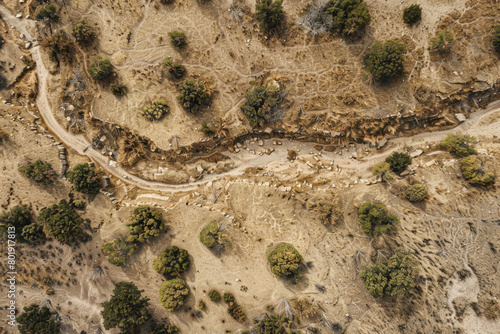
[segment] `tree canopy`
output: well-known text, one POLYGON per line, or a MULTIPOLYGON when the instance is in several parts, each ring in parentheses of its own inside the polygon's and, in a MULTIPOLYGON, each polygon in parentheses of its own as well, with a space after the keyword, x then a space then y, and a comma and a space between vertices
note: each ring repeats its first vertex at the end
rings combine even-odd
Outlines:
POLYGON ((203 228, 200 233, 200 241, 208 248, 212 250, 217 254, 219 254, 230 244, 229 239, 229 234, 225 230, 224 226, 214 221, 203 228))
POLYGON ((176 326, 169 323, 164 323, 160 324, 153 324, 152 327, 152 333, 150 334, 175 334, 180 332, 179 328, 176 326))
POLYGON ((331 14, 333 19, 332 24, 332 31, 343 35, 350 38, 358 36, 364 31, 365 27, 369 24, 371 17, 368 8, 363 0, 330 0, 327 5, 327 11, 331 14))
POLYGON ((140 112, 144 117, 150 121, 158 121, 160 120, 169 112, 169 108, 167 104, 164 100, 158 100, 152 102, 148 105, 144 107, 143 108, 140 112))
POLYGON ((458 157, 465 157, 476 153, 474 146, 477 142, 477 138, 471 136, 458 133, 453 134, 448 134, 446 139, 441 142, 441 146, 445 149, 453 154, 458 157))
POLYGON ((56 174, 52 167, 50 163, 41 160, 37 160, 34 162, 18 168, 19 172, 23 175, 29 179, 33 180, 38 183, 49 184, 56 180, 56 174))
POLYGON ((411 164, 412 160, 411 156, 409 154, 400 152, 395 152, 390 155, 390 156, 386 158, 386 162, 390 165, 390 169, 394 172, 398 174, 402 173, 406 168, 408 166, 411 164))
POLYGON ((189 255, 187 251, 174 246, 166 249, 160 254, 160 256, 154 260, 153 265, 155 270, 159 273, 165 276, 170 277, 178 276, 189 269, 190 265, 189 255))
POLYGON ((83 193, 94 194, 98 193, 102 186, 101 176, 102 172, 96 172, 93 167, 86 163, 82 163, 77 165, 71 170, 67 171, 66 175, 68 179, 73 185, 76 190, 83 193))
POLYGON ((15 227, 16 232, 20 233, 24 227, 32 223, 32 217, 31 212, 28 206, 24 205, 17 205, 12 208, 8 211, 5 211, 0 214, 0 228, 2 232, 7 230, 7 227, 15 227))
POLYGON ((39 222, 43 225, 44 230, 51 236, 63 244, 67 244, 75 241, 76 237, 82 234, 81 224, 83 220, 78 214, 65 200, 61 200, 59 203, 42 209, 38 217, 39 222))
POLYGON ((405 192, 406 196, 407 199, 411 202, 419 202, 424 200, 427 196, 427 189, 423 184, 417 183, 407 187, 405 192))
POLYGON ((186 71, 185 67, 182 64, 174 62, 172 58, 170 57, 169 57, 164 60, 163 65, 164 72, 167 77, 171 79, 180 79, 185 75, 186 71))
POLYGON ((73 35, 75 39, 78 43, 82 45, 86 45, 90 44, 95 40, 96 34, 94 29, 84 20, 83 20, 74 25, 73 28, 73 35))
POLYGON ((298 251, 290 244, 284 244, 271 251, 268 255, 268 261, 271 267, 271 271, 278 277, 283 277, 291 279, 296 279, 301 271, 302 257, 298 251))
POLYGON ((366 54, 364 58, 364 63, 366 68, 371 74, 375 80, 387 81, 400 75, 403 73, 403 67, 404 55, 406 48, 405 44, 397 42, 393 40, 388 40, 383 43, 379 42, 372 46, 370 53, 366 54))
POLYGON ((107 79, 112 76, 113 72, 113 68, 111 62, 107 59, 101 56, 98 57, 93 59, 92 63, 91 64, 88 68, 88 72, 91 77, 96 80, 103 81, 107 79))
POLYGON ((454 37, 453 33, 445 29, 446 30, 441 30, 437 33, 435 37, 430 39, 429 42, 430 49, 431 51, 435 51, 441 54, 445 54, 450 52, 454 42, 454 37))
POLYGON ((414 4, 404 9, 403 14, 403 21, 407 24, 412 25, 416 23, 421 20, 422 11, 421 6, 417 4, 414 4))
POLYGON ((260 22, 261 28, 268 32, 272 31, 282 24, 285 18, 285 14, 282 5, 282 0, 258 0, 256 3, 256 8, 254 16, 256 20, 260 22))
POLYGON ((189 290, 184 280, 180 278, 176 278, 174 279, 168 280, 163 283, 160 288, 160 299, 162 303, 163 307, 169 311, 174 311, 180 308, 183 304, 189 293, 189 290))
POLYGON ((279 88, 272 86, 267 87, 265 86, 256 86, 252 91, 245 94, 246 101, 241 107, 242 112, 248 120, 251 126, 254 127, 267 123, 270 119, 280 97, 280 93, 279 88))
POLYGON ((159 236, 161 232, 164 228, 164 224, 163 219, 161 213, 148 206, 140 206, 135 208, 131 217, 131 222, 129 225, 129 232, 130 234, 126 241, 129 242, 139 242, 141 243, 151 238, 159 236))
POLYGON ((180 31, 173 31, 168 33, 171 39, 171 43, 174 47, 181 48, 185 46, 186 44, 186 38, 184 33, 180 31))
POLYGON ((185 110, 193 114, 197 114, 201 108, 210 104, 211 97, 204 87, 203 83, 194 80, 186 79, 180 84, 179 91, 180 95, 177 96, 177 99, 185 110))
POLYGON ((397 216, 390 214, 385 206, 381 204, 374 204, 370 202, 365 202, 358 210, 358 216, 364 232, 370 235, 379 234, 383 233, 392 229, 399 221, 397 216))
POLYGON ((23 308, 23 312, 17 319, 18 325, 19 323, 18 329, 21 334, 56 334, 60 333, 60 323, 55 319, 55 314, 51 313, 49 307, 40 307, 36 304, 32 304, 28 306, 23 308))
POLYGON ((464 158, 460 161, 460 168, 463 176, 471 185, 476 186, 486 186, 494 183, 495 179, 495 174, 492 172, 485 172, 482 161, 479 159, 477 155, 471 155, 464 158))

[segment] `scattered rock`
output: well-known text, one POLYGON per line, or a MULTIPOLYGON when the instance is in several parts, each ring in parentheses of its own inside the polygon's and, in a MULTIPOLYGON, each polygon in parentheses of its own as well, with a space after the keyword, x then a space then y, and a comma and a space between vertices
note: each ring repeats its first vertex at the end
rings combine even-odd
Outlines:
POLYGON ((258 144, 259 146, 263 146, 264 144, 263 140, 258 140, 258 144))
POLYGON ((410 153, 410 156, 413 158, 417 157, 423 154, 423 150, 417 149, 419 150, 415 150, 415 151, 410 153))
POLYGON ((459 123, 461 123, 465 121, 466 119, 465 115, 461 113, 457 113, 456 115, 455 113, 455 116, 459 123))

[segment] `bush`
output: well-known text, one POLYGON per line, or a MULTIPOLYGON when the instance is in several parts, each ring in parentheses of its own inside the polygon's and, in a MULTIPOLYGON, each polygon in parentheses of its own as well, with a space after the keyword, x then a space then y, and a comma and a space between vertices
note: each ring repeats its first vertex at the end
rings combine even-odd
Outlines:
POLYGON ((268 87, 262 86, 256 86, 253 91, 245 94, 246 99, 245 103, 240 108, 252 127, 260 126, 268 122, 277 104, 280 97, 280 92, 278 88, 273 86, 268 87))
POLYGON ((175 47, 179 48, 183 48, 186 44, 186 38, 184 33, 180 31, 172 31, 174 32, 169 32, 169 35, 171 39, 171 44, 175 47))
POLYGON ((285 14, 282 5, 282 0, 258 0, 256 3, 256 8, 254 16, 256 20, 260 22, 261 28, 268 32, 272 31, 282 24, 285 18, 285 14))
POLYGON ((231 316, 234 319, 239 322, 244 322, 246 319, 246 315, 242 307, 237 304, 233 304, 228 307, 228 312, 231 316))
POLYGON ((331 14, 333 19, 332 32, 336 32, 350 38, 358 36, 364 31, 365 27, 369 24, 371 18, 367 5, 361 0, 330 0, 328 3, 328 7, 327 11, 331 14))
POLYGON ((369 202, 365 202, 359 209, 358 212, 358 216, 364 232, 370 235, 379 234, 383 233, 392 229, 399 221, 396 215, 389 214, 387 209, 384 205, 378 204, 373 204, 369 202))
POLYGON ((406 168, 406 167, 410 165, 412 161, 412 159, 410 155, 406 153, 396 152, 395 152, 386 158, 386 162, 390 164, 390 169, 394 172, 398 174, 402 173, 406 168))
POLYGON ((380 176, 383 181, 387 181, 393 179, 393 175, 390 172, 390 164, 386 162, 382 162, 377 164, 372 168, 372 174, 376 176, 380 176))
POLYGON ((500 53, 500 26, 496 26, 495 28, 494 26, 494 33, 492 43, 493 46, 496 51, 496 52, 500 53))
POLYGON ((45 235, 43 231, 43 227, 40 225, 36 223, 32 223, 32 224, 27 225, 22 228, 21 237, 23 239, 32 242, 45 239, 45 235))
POLYGON ((407 24, 412 25, 421 20, 421 14, 422 10, 420 5, 416 4, 414 4, 404 9, 403 16, 403 21, 407 24))
POLYGON ((235 303, 235 298, 233 294, 229 293, 224 293, 223 298, 224 303, 228 304, 229 305, 235 303))
POLYGON ((73 26, 73 35, 75 39, 79 44, 84 45, 88 45, 92 43, 96 37, 95 31, 94 30, 90 25, 86 23, 87 22, 83 20, 73 26))
POLYGON ((443 54, 448 53, 451 49, 454 40, 454 36, 450 31, 446 30, 442 30, 437 33, 435 37, 429 40, 430 50, 433 51, 443 54))
POLYGON ((453 154, 458 157, 465 157, 476 153, 474 146, 477 142, 477 138, 467 135, 463 135, 459 133, 453 134, 448 134, 446 139, 441 142, 441 146, 453 154))
POLYGON ((211 97, 206 91, 204 85, 200 82, 192 80, 187 79, 182 82, 179 89, 180 95, 177 96, 177 100, 181 103, 182 107, 193 114, 197 114, 200 108, 204 106, 208 106, 210 102, 211 97))
POLYGON ((37 20, 52 19, 56 18, 57 8, 54 4, 48 4, 38 12, 35 16, 36 21, 37 20))
POLYGON ((382 81, 388 81, 402 74, 403 72, 403 68, 404 54, 406 49, 406 45, 392 40, 388 40, 383 43, 377 43, 372 47, 371 52, 364 56, 364 62, 366 69, 370 72, 374 79, 382 81))
POLYGON ((130 255, 134 254, 138 249, 139 247, 137 243, 128 243, 122 240, 115 240, 115 241, 103 244, 101 248, 102 253, 106 256, 108 256, 108 263, 118 266, 123 266, 130 255))
POLYGON ((164 228, 163 218, 161 213, 155 210, 148 206, 140 206, 134 209, 129 226, 130 235, 127 239, 127 242, 137 242, 141 243, 151 238, 159 236, 161 232, 164 228))
POLYGON ((61 200, 59 203, 42 209, 38 217, 38 221, 42 224, 45 231, 61 243, 66 244, 73 242, 78 236, 82 234, 82 230, 80 226, 83 220, 69 204, 65 200, 61 200))
POLYGON ((126 86, 122 84, 111 84, 110 87, 111 92, 116 96, 120 96, 118 97, 124 96, 127 94, 127 90, 128 91, 126 86))
POLYGON ((18 205, 14 207, 9 211, 3 212, 0 216, 0 229, 1 235, 7 232, 9 227, 14 227, 16 233, 20 233, 24 227, 29 226, 32 222, 32 217, 30 209, 25 205, 18 205))
POLYGON ((216 290, 211 290, 209 293, 210 300, 213 302, 219 302, 221 300, 221 296, 219 292, 216 290))
POLYGON ((495 174, 490 172, 486 173, 484 170, 481 162, 476 155, 470 155, 470 156, 463 158, 460 163, 461 172, 463 177, 467 180, 469 184, 476 186, 486 186, 494 183, 495 179, 495 174))
POLYGON ((405 297, 411 293, 416 288, 418 273, 417 262, 407 253, 400 251, 396 251, 395 254, 387 258, 384 257, 379 263, 369 266, 364 266, 360 275, 370 293, 377 298, 389 296, 405 297))
POLYGON ((200 241, 208 248, 219 254, 229 245, 229 234, 225 233, 222 225, 220 225, 215 221, 214 221, 203 228, 200 233, 200 241))
POLYGON ((406 188, 406 198, 411 202, 419 202, 424 200, 427 196, 427 189, 424 185, 420 184, 416 183, 418 184, 411 185, 406 188))
POLYGON ((169 111, 169 107, 168 106, 164 100, 157 100, 144 107, 140 112, 144 117, 150 121, 158 121, 162 119, 169 111))
POLYGON ((292 323, 292 321, 286 317, 278 315, 273 315, 269 316, 266 312, 263 318, 257 321, 253 329, 255 330, 250 333, 261 334, 274 333, 278 334, 291 333, 296 333, 289 328, 292 323))
POLYGON ((215 131, 212 127, 208 126, 206 122, 204 120, 203 122, 200 131, 205 134, 205 135, 210 137, 215 135, 216 132, 215 131))
POLYGON ((174 311, 180 308, 183 304, 189 293, 188 288, 184 280, 180 278, 173 279, 163 282, 160 288, 160 299, 162 303, 163 307, 169 311, 174 311))
POLYGON ((163 67, 167 77, 173 79, 180 79, 185 75, 186 71, 185 67, 182 64, 173 62, 172 58, 169 57, 164 60, 163 67))
POLYGON ((301 269, 302 257, 296 249, 290 244, 284 244, 271 251, 268 255, 268 261, 271 267, 271 271, 278 277, 283 277, 292 279, 296 279, 300 273, 301 269))
POLYGON ((76 191, 84 193, 93 194, 97 194, 101 188, 102 182, 100 177, 103 172, 96 172, 90 165, 86 163, 76 165, 72 170, 68 170, 66 174, 68 179, 73 185, 76 191))
POLYGON ((100 56, 94 59, 93 59, 92 63, 88 68, 88 72, 91 77, 96 80, 103 81, 107 79, 112 76, 113 72, 113 69, 111 63, 108 59, 104 58, 100 56))
POLYGON ((190 264, 189 255, 187 251, 174 246, 173 247, 165 249, 160 255, 159 257, 155 259, 153 265, 155 270, 159 273, 163 275, 168 277, 172 277, 176 276, 180 277, 180 274, 189 270, 190 264))
POLYGON ((73 44, 64 32, 60 31, 60 32, 54 35, 50 36, 41 43, 41 45, 49 49, 49 56, 51 60, 59 64, 62 60, 67 63, 71 63, 74 57, 74 49, 73 44))
POLYGON ((56 314, 51 314, 49 307, 40 307, 36 304, 32 304, 23 308, 23 312, 17 319, 18 325, 19 323, 18 329, 21 334, 43 334, 47 333, 54 334, 60 333, 60 323, 56 319, 56 314))
POLYGON ((143 290, 139 290, 135 284, 131 282, 120 282, 115 285, 113 293, 109 301, 104 302, 102 305, 104 309, 101 313, 104 321, 104 328, 107 330, 117 327, 119 328, 121 333, 138 333, 141 326, 145 324, 152 318, 147 308, 150 300, 148 297, 142 297, 143 290))
POLYGON ((165 323, 161 324, 153 324, 152 327, 152 333, 150 334, 176 334, 180 332, 179 328, 176 326, 168 323, 165 323))
POLYGON ((29 179, 33 180, 38 183, 45 184, 49 184, 53 182, 56 178, 56 174, 52 167, 50 163, 40 160, 38 160, 33 163, 30 163, 18 169, 21 174, 29 179))

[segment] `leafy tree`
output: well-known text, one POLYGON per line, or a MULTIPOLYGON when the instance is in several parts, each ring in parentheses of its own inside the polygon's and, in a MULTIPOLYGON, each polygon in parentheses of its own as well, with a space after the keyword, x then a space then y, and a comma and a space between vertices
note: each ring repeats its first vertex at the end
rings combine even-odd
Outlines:
POLYGON ((189 290, 184 280, 180 278, 177 278, 163 282, 160 288, 160 299, 162 303, 163 307, 169 311, 174 311, 180 308, 183 304, 189 293, 189 290))
POLYGON ((222 252, 230 244, 229 239, 229 233, 225 232, 223 226, 214 221, 203 228, 200 233, 200 240, 205 246, 213 251, 218 254, 222 252))
POLYGON ((89 45, 95 40, 96 36, 95 30, 84 20, 81 21, 73 26, 73 35, 75 39, 79 44, 84 45, 89 45))
POLYGON ((230 314, 232 318, 240 322, 244 322, 246 319, 246 314, 241 306, 235 303, 236 304, 233 304, 229 305, 228 309, 228 313, 230 314))
POLYGON ((395 152, 385 159, 387 163, 389 163, 390 167, 392 171, 398 174, 402 173, 406 168, 406 167, 410 165, 412 161, 412 159, 410 155, 406 153, 396 152, 395 152))
POLYGON ((150 334, 175 334, 180 332, 179 328, 177 326, 167 323, 164 323, 160 324, 154 324, 152 327, 152 333, 150 334))
POLYGON ((133 254, 138 250, 139 246, 137 243, 128 243, 123 240, 114 240, 113 242, 105 243, 101 248, 102 253, 106 256, 108 256, 108 262, 114 265, 119 266, 123 266, 128 257, 133 254))
POLYGON ((494 29, 494 33, 492 43, 493 46, 496 51, 496 52, 500 53, 500 26, 495 26, 494 29))
POLYGON ((256 3, 255 19, 259 21, 261 28, 268 32, 272 31, 282 24, 285 18, 285 14, 282 5, 282 0, 258 0, 256 3))
POLYGON ((376 176, 380 176, 383 181, 387 181, 393 179, 393 176, 390 172, 390 164, 386 162, 382 162, 375 165, 372 170, 372 174, 376 176))
POLYGON ((169 108, 167 104, 164 100, 157 100, 144 107, 140 112, 144 117, 150 121, 156 121, 160 120, 169 112, 169 108))
POLYGON ((374 79, 382 81, 387 81, 400 75, 403 73, 403 67, 404 55, 406 48, 405 44, 399 43, 393 40, 388 40, 383 43, 378 42, 372 47, 371 52, 364 56, 364 62, 366 69, 370 72, 374 79))
POLYGON ((383 233, 392 229, 399 221, 396 215, 389 214, 387 208, 383 205, 366 202, 359 208, 358 212, 358 216, 364 232, 370 235, 379 234, 383 233))
POLYGON ((174 32, 169 32, 169 35, 171 39, 171 44, 175 47, 179 48, 183 48, 187 43, 186 42, 186 38, 184 33, 180 31, 172 31, 174 32))
POLYGON ((120 96, 119 97, 123 96, 127 94, 127 88, 125 85, 121 84, 111 84, 110 87, 111 92, 116 96, 120 96))
POLYGON ((283 277, 292 279, 296 279, 300 273, 301 269, 302 257, 296 249, 290 244, 284 244, 271 251, 268 255, 268 261, 271 267, 271 271, 278 277, 283 277))
POLYGON ((50 163, 41 160, 37 160, 33 163, 30 163, 18 169, 21 174, 29 179, 33 180, 38 183, 48 184, 52 183, 56 178, 56 174, 52 167, 50 163))
POLYGON ((269 316, 266 312, 263 317, 255 324, 253 333, 258 334, 270 334, 268 333, 277 334, 281 334, 296 333, 290 330, 290 325, 291 321, 286 316, 274 315, 269 316))
POLYGON ((221 296, 219 292, 216 290, 211 290, 209 293, 210 300, 213 302, 219 302, 221 300, 221 296))
POLYGON ((256 86, 252 92, 245 93, 246 101, 241 107, 242 112, 249 121, 251 126, 254 127, 267 123, 271 117, 273 112, 277 105, 280 97, 280 92, 278 88, 274 86, 267 87, 263 86, 256 86))
POLYGON ((30 225, 32 222, 32 217, 30 209, 25 205, 18 205, 14 207, 9 211, 3 212, 0 216, 0 234, 4 234, 8 229, 8 227, 14 227, 16 232, 20 233, 24 227, 30 225))
POLYGON ((474 146, 477 142, 477 138, 468 135, 464 135, 459 133, 453 134, 448 134, 446 139, 441 142, 441 146, 445 149, 449 151, 453 154, 458 157, 465 157, 476 153, 474 146))
POLYGON ((48 307, 40 307, 36 304, 32 304, 23 308, 23 312, 17 319, 18 325, 19 323, 18 329, 21 334, 56 334, 60 333, 60 323, 56 319, 55 314, 51 313, 48 307))
POLYGON ((25 240, 32 242, 34 241, 41 240, 45 239, 45 235, 43 231, 43 227, 40 225, 36 223, 31 223, 31 224, 24 226, 21 233, 21 237, 25 240))
POLYGON ((50 57, 51 60, 59 64, 62 60, 67 63, 71 63, 74 57, 74 49, 73 44, 63 31, 61 31, 56 34, 48 37, 40 44, 49 49, 50 57))
POLYGON ((107 59, 101 56, 98 57, 93 59, 92 63, 91 64, 88 68, 88 72, 91 77, 96 80, 103 81, 107 79, 112 76, 113 72, 113 68, 111 62, 107 59))
POLYGON ((35 16, 36 21, 37 20, 52 19, 56 18, 57 8, 54 4, 48 4, 38 12, 35 16))
POLYGON ((454 41, 454 37, 453 33, 447 30, 440 30, 436 35, 436 37, 430 39, 429 41, 430 49, 431 51, 435 51, 441 54, 444 54, 449 52, 450 51, 454 41))
POLYGON ((361 0, 329 0, 327 7, 328 7, 327 11, 331 14, 333 19, 332 26, 332 32, 336 32, 350 38, 358 36, 364 31, 365 27, 369 24, 371 18, 367 5, 361 0))
POLYGON ((200 108, 204 106, 208 106, 210 102, 211 98, 209 94, 206 90, 204 86, 201 82, 187 79, 182 82, 179 88, 180 95, 177 96, 177 100, 181 103, 182 107, 193 114, 197 114, 200 108))
POLYGON ((150 299, 146 297, 142 297, 143 290, 139 290, 135 284, 131 282, 120 282, 115 285, 111 299, 103 303, 102 305, 104 309, 101 313, 104 320, 104 328, 107 330, 118 327, 123 334, 132 334, 140 332, 140 327, 146 323, 151 319, 151 315, 147 309, 150 299))
POLYGON ((406 189, 406 198, 411 202, 419 202, 423 200, 427 197, 427 188, 422 184, 416 183, 416 184, 408 186, 406 189))
POLYGON ((93 194, 97 194, 101 188, 102 182, 100 177, 102 173, 100 172, 96 172, 90 165, 86 163, 78 164, 71 170, 67 171, 66 175, 68 179, 73 185, 76 190, 83 193, 93 194))
POLYGON ((368 290, 374 297, 378 298, 390 296, 404 297, 410 294, 416 288, 418 273, 417 262, 407 253, 398 250, 389 258, 384 258, 377 264, 369 266, 364 266, 360 275, 368 290))
POLYGON ((185 67, 182 64, 178 63, 174 63, 171 57, 169 57, 164 60, 163 64, 163 68, 166 73, 166 77, 173 79, 180 79, 185 75, 186 71, 185 67))
POLYGON ((223 299, 224 303, 228 304, 229 305, 235 303, 236 300, 235 299, 234 295, 230 293, 224 293, 223 295, 223 299))
POLYGON ((486 186, 494 183, 495 179, 495 174, 490 172, 485 172, 481 162, 476 155, 471 155, 466 157, 461 160, 460 165, 462 175, 471 185, 478 186, 486 186))
POLYGON ((141 243, 151 238, 159 236, 161 232, 164 228, 163 218, 161 213, 148 206, 140 206, 135 208, 131 217, 131 222, 129 225, 129 229, 130 235, 127 239, 127 242, 137 242, 141 243))
POLYGON ((78 235, 82 234, 82 230, 80 226, 83 220, 78 214, 65 200, 61 200, 59 203, 42 209, 38 217, 38 221, 42 224, 45 231, 61 243, 66 244, 73 242, 78 235))
POLYGON ((403 21, 407 24, 412 25, 421 20, 421 15, 422 11, 421 6, 417 4, 414 4, 404 9, 403 16, 403 21))
POLYGON ((185 250, 175 246, 165 249, 160 255, 159 257, 155 259, 153 265, 155 270, 159 273, 165 276, 169 277, 180 276, 180 274, 188 270, 190 266, 189 253, 185 250))

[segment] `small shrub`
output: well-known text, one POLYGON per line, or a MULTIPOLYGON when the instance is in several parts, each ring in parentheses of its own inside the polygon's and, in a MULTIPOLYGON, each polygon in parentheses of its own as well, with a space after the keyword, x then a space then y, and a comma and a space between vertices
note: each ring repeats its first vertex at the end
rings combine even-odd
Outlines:
POLYGON ((67 63, 71 63, 74 57, 74 47, 71 41, 64 32, 60 31, 57 34, 50 36, 41 43, 41 45, 49 49, 49 56, 51 60, 59 64, 62 60, 67 63))
POLYGON ((477 142, 477 138, 471 136, 465 135, 459 133, 454 134, 448 134, 446 139, 441 142, 441 146, 453 154, 458 157, 465 157, 476 153, 474 146, 477 142))
POLYGON ((206 122, 204 121, 202 124, 200 131, 204 133, 205 135, 210 137, 215 135, 215 130, 209 126, 208 126, 206 122))
POLYGON ((246 99, 245 103, 240 108, 252 127, 263 125, 269 121, 278 103, 280 92, 278 88, 274 86, 267 87, 263 86, 256 86, 253 91, 245 94, 246 99))
POLYGON ((36 21, 37 20, 52 19, 56 18, 57 8, 54 4, 48 4, 38 12, 35 16, 36 21))
POLYGON ((124 96, 127 94, 127 90, 128 91, 126 86, 122 84, 111 84, 110 87, 111 92, 116 96, 120 96, 118 97, 124 96))
POLYGON ((163 282, 160 288, 160 299, 164 308, 171 312, 176 310, 180 308, 183 304, 189 293, 189 290, 184 280, 180 278, 173 279, 163 282))
POLYGON ((379 234, 386 232, 392 229, 399 221, 396 215, 389 214, 387 209, 384 205, 378 204, 373 204, 369 202, 365 202, 359 209, 358 212, 358 216, 364 232, 370 235, 379 234))
POLYGON ((32 223, 32 224, 27 225, 22 228, 21 237, 23 239, 32 242, 45 239, 45 235, 43 231, 43 227, 40 225, 36 223, 32 223))
MULTIPOLYGON (((9 137, 9 135, 5 130, 1 129, 0 130, 0 143, 3 143, 7 141, 9 137)), ((2 79, 3 77, 0 73, 0 90, 3 88, 2 83, 2 79)))
POLYGON ((169 112, 169 108, 165 101, 163 100, 159 100, 151 103, 147 106, 144 107, 140 112, 144 117, 150 121, 158 121, 162 119, 169 112))
POLYGON ((418 273, 417 262, 407 253, 400 251, 396 251, 395 254, 387 258, 384 257, 379 263, 369 266, 364 266, 360 275, 368 290, 374 297, 378 298, 390 296, 404 297, 410 294, 416 288, 418 273))
POLYGON ((436 35, 436 37, 432 38, 429 40, 430 50, 433 51, 443 54, 447 53, 450 51, 454 41, 454 34, 447 30, 440 30, 436 35))
POLYGON ((174 325, 168 323, 164 323, 162 324, 156 324, 152 325, 152 333, 150 334, 175 334, 180 333, 180 331, 178 327, 174 325))
POLYGON ((371 17, 368 8, 363 0, 330 0, 328 3, 328 12, 333 16, 332 32, 336 32, 350 38, 358 36, 364 31, 365 27, 369 24, 371 17))
POLYGON ((412 161, 412 159, 410 155, 406 153, 396 152, 395 152, 385 159, 387 163, 389 163, 390 167, 392 171, 398 174, 402 173, 406 168, 406 167, 410 165, 412 161))
POLYGON ((219 302, 221 300, 221 296, 219 292, 216 290, 211 290, 209 293, 210 300, 213 302, 219 302))
POLYGON ((187 251, 174 246, 166 249, 160 254, 160 256, 154 260, 153 265, 155 270, 159 273, 165 276, 170 277, 178 276, 189 269, 190 265, 189 255, 187 251))
POLYGON ((302 257, 298 251, 290 244, 284 244, 271 251, 268 255, 268 261, 271 267, 271 271, 277 276, 291 279, 295 280, 300 273, 301 269, 302 257))
POLYGON ((228 304, 229 305, 235 303, 235 298, 233 294, 229 293, 224 293, 223 297, 224 303, 228 304))
POLYGON ((414 4, 404 9, 403 16, 403 21, 407 24, 412 25, 416 23, 421 20, 421 15, 422 11, 421 6, 417 4, 414 4))
POLYGON ((79 44, 84 45, 89 45, 95 40, 96 36, 94 29, 88 24, 87 25, 86 21, 83 20, 73 26, 73 35, 75 39, 79 44))
POLYGON ((93 194, 97 194, 102 186, 102 181, 101 179, 102 171, 96 172, 90 165, 86 163, 76 165, 72 170, 68 170, 66 174, 68 179, 73 185, 76 191, 84 193, 93 194))
POLYGON ((411 202, 419 202, 424 200, 427 196, 427 188, 422 184, 416 183, 418 184, 411 185, 406 188, 406 198, 411 202))
POLYGON ((210 102, 211 98, 204 86, 201 82, 187 79, 182 82, 179 89, 180 95, 177 96, 177 99, 180 103, 184 109, 193 114, 197 114, 202 106, 208 106, 210 102))
POLYGON ((38 221, 42 224, 45 231, 61 243, 66 244, 73 242, 76 238, 82 234, 81 224, 83 223, 83 219, 78 214, 65 200, 61 200, 59 203, 42 209, 38 217, 38 221))
POLYGON ((461 172, 463 177, 467 180, 469 184, 476 186, 486 186, 494 183, 495 179, 495 174, 490 172, 486 173, 484 170, 481 162, 476 155, 470 155, 470 156, 463 158, 460 163, 461 172))
POLYGON ((228 312, 231 316, 234 319, 239 322, 244 322, 246 319, 246 315, 242 307, 237 304, 233 304, 228 307, 228 312))
POLYGON ((140 206, 135 208, 131 217, 131 223, 129 224, 129 228, 130 236, 125 240, 130 243, 137 242, 141 243, 151 238, 159 236, 161 232, 164 228, 163 218, 161 213, 148 206, 140 206))
POLYGON ((229 244, 229 234, 225 232, 223 226, 214 221, 203 228, 200 233, 200 241, 208 248, 212 250, 218 254, 222 252, 229 244))
POLYGON ((56 318, 56 314, 51 313, 50 309, 47 307, 40 307, 36 304, 32 304, 28 306, 23 308, 23 312, 17 319, 18 325, 19 323, 18 329, 21 334, 47 333, 56 334, 60 333, 60 322, 56 318))
POLYGON ((115 240, 115 241, 103 244, 101 250, 104 255, 108 257, 108 263, 118 266, 123 266, 130 255, 134 254, 139 248, 139 245, 136 243, 128 243, 122 240, 115 240))
POLYGON ((172 58, 169 57, 164 60, 163 67, 167 77, 173 79, 180 79, 185 75, 186 71, 185 67, 182 64, 173 62, 172 58))
POLYGON ((74 200, 72 204, 73 204, 73 207, 77 209, 82 210, 84 209, 86 205, 85 201, 80 199, 81 200, 74 200))
POLYGON ((274 30, 282 24, 285 18, 285 14, 282 5, 282 0, 258 0, 256 3, 256 8, 254 16, 256 20, 260 22, 261 28, 267 32, 274 30))
POLYGON ((380 176, 383 181, 387 181, 393 179, 393 175, 390 172, 390 164, 386 162, 382 162, 377 164, 372 168, 372 174, 376 176, 380 176))
POLYGON ((20 233, 25 227, 30 225, 33 221, 31 212, 29 208, 25 205, 18 205, 7 211, 0 214, 0 235, 6 233, 9 227, 13 227, 17 233, 20 233))
POLYGON ((186 44, 186 38, 184 33, 180 31, 172 31, 174 32, 169 32, 169 35, 171 39, 171 43, 174 47, 179 48, 183 48, 186 44))
POLYGON ((204 301, 200 300, 198 306, 200 310, 204 310, 206 307, 206 305, 204 301))
POLYGON ((388 40, 383 43, 377 43, 372 47, 370 52, 364 58, 364 62, 366 69, 370 72, 374 79, 382 81, 388 81, 402 74, 403 72, 403 68, 404 54, 406 49, 406 45, 392 40, 388 40))
POLYGON ((98 58, 93 59, 92 63, 88 68, 88 72, 91 77, 96 80, 103 81, 107 79, 113 75, 113 69, 110 60, 102 57, 102 56, 96 57, 98 58))
POLYGON ((50 163, 40 160, 38 160, 33 163, 30 163, 18 169, 21 174, 29 179, 33 180, 38 183, 45 184, 49 184, 56 180, 56 174, 52 167, 50 163))
POLYGON ((496 51, 496 52, 500 53, 500 26, 496 26, 495 28, 494 26, 494 33, 492 43, 493 46, 496 51))

